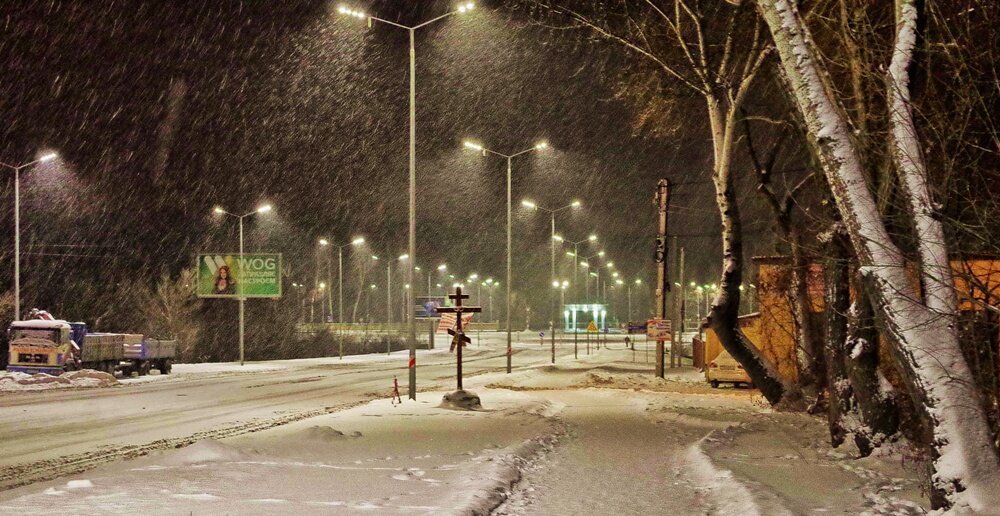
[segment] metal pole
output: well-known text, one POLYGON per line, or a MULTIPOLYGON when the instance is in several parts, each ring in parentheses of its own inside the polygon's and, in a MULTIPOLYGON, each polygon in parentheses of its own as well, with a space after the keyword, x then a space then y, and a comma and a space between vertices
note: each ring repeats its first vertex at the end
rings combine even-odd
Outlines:
POLYGON ((392 303, 391 288, 392 290, 391 273, 391 261, 387 259, 387 325, 390 325, 392 322, 391 311, 392 303))
MULTIPOLYGON (((416 71, 415 56, 415 30, 411 28, 409 32, 410 54, 410 78, 410 103, 409 108, 410 114, 409 163, 409 232, 408 253, 410 257, 411 263, 417 263, 416 242, 416 157, 415 153, 416 131, 416 112, 415 108, 416 96, 416 86, 415 75, 416 71)), ((412 313, 408 315, 409 369, 409 376, 408 395, 411 400, 416 400, 416 336, 415 319, 412 313)), ((413 271, 412 266, 408 271, 407 281, 413 285, 413 271)), ((412 302, 407 304, 412 306, 412 302)))
POLYGON ((574 303, 579 303, 578 272, 578 243, 574 243, 574 253, 573 276, 573 299, 574 303))
POLYGON ((631 287, 631 283, 627 287, 627 302, 628 306, 627 313, 628 311, 627 320, 628 325, 632 320, 632 304, 631 287))
MULTIPOLYGON (((338 246, 338 268, 339 296, 338 305, 339 315, 338 322, 342 328, 344 323, 343 306, 343 269, 342 256, 343 246, 338 246)), ((341 361, 344 356, 344 352, 343 345, 344 335, 340 335, 338 340, 339 342, 339 357, 341 361)))
MULTIPOLYGON (((679 350, 680 346, 680 341, 685 328, 684 319, 684 307, 683 309, 685 290, 684 284, 685 264, 686 259, 685 254, 685 249, 677 246, 677 238, 675 235, 674 240, 674 244, 678 249, 679 257, 678 276, 680 285, 678 295, 676 299, 676 318, 678 322, 676 333, 676 337, 672 349, 679 350)), ((678 366, 681 365, 678 357, 678 366)))
POLYGON ((19 201, 19 175, 20 167, 15 167, 15 240, 15 271, 14 275, 15 295, 15 312, 14 320, 21 320, 20 301, 20 234, 19 201))
POLYGON ((327 280, 327 304, 331 320, 334 314, 333 310, 332 293, 333 289, 332 280, 332 255, 328 255, 327 280))
MULTIPOLYGON (((558 308, 556 301, 555 291, 553 290, 550 298, 551 344, 552 352, 551 361, 555 364, 555 344, 558 315, 558 308)), ((555 225, 555 210, 551 214, 551 236, 550 240, 551 246, 551 271, 553 286, 557 280, 555 274, 555 251, 556 243, 555 236, 556 232, 555 225)))
POLYGON ((245 316, 244 311, 245 299, 243 295, 243 283, 245 279, 242 275, 244 268, 244 236, 243 223, 244 215, 239 218, 239 268, 241 276, 237 282, 237 287, 239 303, 239 345, 240 365, 243 366, 245 361, 244 344, 245 316))
POLYGON ((511 325, 511 300, 512 268, 511 264, 512 256, 512 193, 511 189, 512 181, 512 158, 508 156, 507 159, 507 237, 506 284, 506 332, 507 342, 506 373, 511 373, 512 344, 511 325))

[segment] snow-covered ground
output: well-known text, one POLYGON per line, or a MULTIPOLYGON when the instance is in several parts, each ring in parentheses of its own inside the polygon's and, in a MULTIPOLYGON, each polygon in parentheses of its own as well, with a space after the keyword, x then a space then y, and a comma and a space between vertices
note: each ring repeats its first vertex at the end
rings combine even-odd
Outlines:
MULTIPOLYGON (((79 392, 131 392, 153 400, 177 399, 179 415, 164 418, 165 426, 182 435, 160 445, 139 444, 116 459, 0 493, 0 513, 37 514, 133 514, 138 512, 189 514, 488 514, 735 514, 801 514, 815 512, 890 514, 921 514, 927 506, 918 489, 918 465, 909 461, 903 446, 891 454, 857 460, 846 450, 829 450, 823 420, 802 414, 773 412, 754 389, 711 389, 693 368, 668 370, 668 379, 654 378, 641 346, 634 355, 613 339, 611 346, 573 360, 572 343, 559 343, 556 365, 549 364, 549 347, 534 342, 517 345, 514 374, 503 373, 502 336, 489 336, 480 348, 468 347, 465 386, 482 397, 483 411, 463 411, 439 407, 441 396, 453 387, 452 356, 437 350, 422 357, 424 382, 436 389, 396 406, 387 401, 388 388, 373 396, 361 395, 373 385, 387 385, 391 375, 405 381, 405 353, 354 358, 351 365, 332 358, 264 363, 255 372, 234 366, 195 366, 167 381, 79 392), (197 415, 201 409, 187 401, 188 393, 221 399, 241 394, 240 406, 255 406, 254 419, 193 434, 190 423, 171 425, 182 414, 197 415), (264 420, 263 400, 280 400, 285 407, 264 420), (354 388, 358 395, 325 394, 354 388)), ((164 434, 142 428, 150 437, 164 434)))
POLYGON ((46 374, 29 374, 18 372, 0 371, 0 392, 12 392, 37 391, 64 388, 106 387, 119 384, 114 376, 107 373, 91 370, 69 372, 59 376, 54 376, 46 374))

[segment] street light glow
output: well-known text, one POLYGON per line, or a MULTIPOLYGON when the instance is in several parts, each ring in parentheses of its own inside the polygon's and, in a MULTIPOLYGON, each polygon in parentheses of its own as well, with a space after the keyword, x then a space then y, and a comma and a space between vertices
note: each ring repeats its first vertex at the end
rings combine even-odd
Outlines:
POLYGON ((533 202, 529 200, 522 200, 521 204, 525 207, 532 209, 537 209, 537 205, 533 202))
POLYGON ((571 207, 576 208, 578 208, 582 206, 582 205, 581 201, 577 200, 575 200, 571 203, 571 207))
MULTIPOLYGON (((635 284, 640 285, 642 284, 642 280, 640 279, 636 279, 635 282, 635 284)), ((680 286, 679 284, 678 286, 680 286)))
POLYGON ((614 282, 618 285, 623 285, 624 283, 624 281, 620 279, 618 279, 614 282))
POLYGON ((542 150, 546 149, 550 145, 545 141, 540 141, 533 147, 537 150, 542 150))
POLYGON ((46 162, 50 161, 54 159, 58 156, 56 152, 52 152, 42 156, 38 161, 43 163, 46 162))
POLYGON ((353 245, 360 245, 364 243, 365 243, 365 239, 362 237, 357 237, 350 243, 353 245))
POLYGON ((582 267, 587 268, 589 268, 589 263, 585 262, 581 262, 579 265, 582 267))
POLYGON ((605 251, 600 251, 599 253, 598 251, 598 256, 603 258, 605 255, 606 254, 605 251))
POLYGON ((324 238, 320 238, 318 242, 320 245, 325 246, 329 245, 329 241, 328 240, 324 238))
POLYGON ((446 264, 442 264, 438 266, 437 269, 438 270, 443 272, 443 271, 447 270, 447 266, 446 264))
POLYGON ((404 261, 409 259, 409 254, 403 254, 398 257, 399 261, 404 261))
POLYGON ((466 148, 472 149, 478 151, 483 151, 484 147, 471 141, 464 141, 463 144, 466 148))
POLYGON ((475 6, 476 5, 472 2, 467 2, 457 6, 457 11, 460 13, 464 13, 473 10, 475 6))
POLYGON ((272 210, 272 206, 270 204, 266 204, 257 208, 257 213, 261 213, 261 214, 269 212, 272 210))
POLYGON ((362 19, 367 17, 367 15, 361 11, 356 10, 348 8, 347 6, 342 5, 338 7, 338 12, 345 15, 353 16, 358 18, 362 18, 362 19))
POLYGON ((213 208, 213 212, 217 214, 222 214, 226 213, 224 209, 222 207, 218 206, 217 206, 213 208))
POLYGON ((599 240, 596 234, 591 234, 593 235, 588 236, 588 240, 592 242, 599 240))
POLYGON ((558 281, 554 281, 553 280, 552 285, 554 288, 558 288, 560 285, 558 281))
POLYGON ((559 242, 564 242, 564 238, 562 236, 558 235, 554 235, 553 234, 552 239, 559 242))
POLYGON ((568 256, 575 257, 576 255, 575 253, 571 251, 567 251, 566 254, 568 256))
POLYGON ((373 255, 371 256, 372 260, 377 260, 375 261, 379 260, 379 257, 377 255, 373 255))

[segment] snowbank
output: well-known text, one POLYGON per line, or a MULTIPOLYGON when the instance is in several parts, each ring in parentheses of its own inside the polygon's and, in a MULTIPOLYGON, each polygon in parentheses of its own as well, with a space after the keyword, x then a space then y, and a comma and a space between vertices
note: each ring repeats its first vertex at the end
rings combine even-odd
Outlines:
POLYGON ((0 392, 31 391, 49 390, 59 388, 88 387, 107 387, 119 384, 113 375, 106 373, 88 369, 77 371, 69 372, 59 376, 54 376, 42 373, 32 374, 4 371, 0 371, 0 392))

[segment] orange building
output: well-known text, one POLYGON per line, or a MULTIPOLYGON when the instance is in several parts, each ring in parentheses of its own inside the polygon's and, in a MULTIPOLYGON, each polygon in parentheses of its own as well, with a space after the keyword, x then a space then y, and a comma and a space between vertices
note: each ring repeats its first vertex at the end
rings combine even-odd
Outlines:
MULTIPOLYGON (((783 256, 756 257, 752 260, 758 269, 756 289, 758 312, 740 317, 739 323, 745 334, 777 368, 780 375, 793 384, 798 378, 797 344, 791 299, 791 271, 789 258, 783 256)), ((951 261, 960 309, 966 315, 982 314, 988 307, 1000 308, 1000 257, 979 255, 951 261)), ((811 313, 817 329, 823 328, 825 307, 824 292, 824 271, 821 264, 812 263, 808 272, 807 285, 811 306, 811 313)), ((711 329, 706 331, 704 363, 708 363, 722 351, 721 343, 711 329)), ((1000 335, 991 335, 995 344, 1000 340, 1000 335)), ((1000 346, 995 353, 1000 356, 1000 346)))

